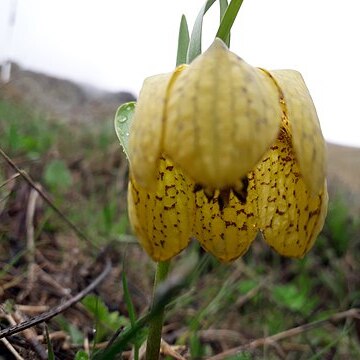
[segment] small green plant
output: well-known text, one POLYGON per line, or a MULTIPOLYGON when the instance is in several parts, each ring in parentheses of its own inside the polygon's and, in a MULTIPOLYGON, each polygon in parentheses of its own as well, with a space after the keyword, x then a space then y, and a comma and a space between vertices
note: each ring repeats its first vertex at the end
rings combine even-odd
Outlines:
POLYGON ((116 311, 110 312, 107 307, 104 303, 102 299, 95 295, 87 295, 82 301, 82 303, 89 312, 93 315, 96 320, 95 339, 95 343, 103 341, 120 328, 128 325, 129 321, 126 317, 122 316, 116 311))
POLYGON ((74 360, 89 360, 89 356, 88 355, 85 351, 81 350, 79 350, 76 354, 74 360))
MULTIPOLYGON (((153 76, 145 80, 137 103, 123 104, 115 114, 115 129, 130 163, 130 176, 128 192, 129 219, 143 248, 157 264, 154 288, 160 287, 167 277, 171 259, 187 247, 191 238, 196 238, 204 249, 223 262, 231 262, 245 253, 260 230, 267 244, 283 256, 301 258, 311 249, 325 221, 328 199, 325 177, 325 144, 311 97, 300 74, 291 70, 270 71, 253 67, 229 51, 231 29, 243 0, 220 1, 220 25, 213 44, 203 54, 201 41, 203 17, 216 0, 208 0, 201 9, 190 37, 186 17, 181 17, 176 68, 172 73, 153 76)), ((165 309, 163 308, 150 319, 146 355, 149 360, 158 359, 165 309)), ((290 286, 279 287, 274 290, 274 296, 292 310, 301 310, 306 302, 305 294, 290 286)), ((196 336, 191 336, 191 355, 198 357, 203 355, 196 336)), ((214 301, 228 292, 223 288, 206 309, 210 312, 214 301)), ((192 326, 197 330, 197 319, 192 326)))
POLYGON ((60 328, 68 334, 69 334, 71 341, 71 343, 75 345, 80 346, 83 344, 84 340, 84 335, 78 327, 70 323, 66 318, 61 315, 60 315, 56 317, 56 322, 60 328))

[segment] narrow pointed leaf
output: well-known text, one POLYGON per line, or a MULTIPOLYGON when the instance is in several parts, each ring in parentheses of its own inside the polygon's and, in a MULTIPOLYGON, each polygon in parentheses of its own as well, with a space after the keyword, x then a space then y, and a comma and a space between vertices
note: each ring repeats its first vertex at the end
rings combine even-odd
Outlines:
MULTIPOLYGON (((122 273, 122 283, 124 295, 124 297, 128 312, 131 325, 131 327, 135 327, 136 321, 136 314, 132 299, 131 300, 131 295, 128 288, 128 285, 126 275, 124 270, 122 273)), ((139 351, 141 344, 142 343, 137 340, 139 339, 135 339, 134 344, 133 353, 134 351, 134 360, 140 359, 139 358, 139 351)))
POLYGON ((237 15, 240 8, 243 2, 243 0, 232 0, 227 8, 225 13, 223 17, 222 18, 216 37, 217 37, 221 39, 225 42, 228 37, 229 37, 231 28, 232 27, 237 15))
POLYGON ((116 133, 126 155, 129 159, 128 152, 128 145, 129 131, 132 118, 135 110, 136 102, 129 102, 121 105, 117 110, 114 121, 115 129, 116 133))
POLYGON ((48 360, 55 360, 55 356, 51 342, 49 333, 47 325, 45 323, 45 335, 47 344, 48 354, 48 360))
POLYGON ((131 326, 135 326, 136 319, 136 315, 135 310, 131 297, 128 287, 126 275, 124 271, 122 273, 122 283, 124 295, 124 297, 129 315, 131 326))
MULTIPOLYGON (((220 24, 222 20, 228 7, 228 1, 226 0, 221 0, 219 1, 220 9, 220 24)), ((224 42, 225 42, 228 47, 230 47, 230 32, 229 34, 224 42)))
POLYGON ((187 58, 187 62, 188 64, 192 62, 197 56, 201 54, 201 49, 202 49, 201 45, 202 41, 202 28, 203 18, 205 14, 215 1, 216 0, 207 0, 206 2, 201 9, 195 21, 195 22, 191 35, 188 51, 187 58))
POLYGON ((187 53, 189 45, 189 33, 187 21, 185 15, 182 15, 180 25, 178 41, 177 57, 176 66, 178 66, 186 63, 187 53))
POLYGON ((228 6, 228 1, 226 0, 221 0, 219 1, 220 9, 220 21, 221 21, 225 13, 228 6))

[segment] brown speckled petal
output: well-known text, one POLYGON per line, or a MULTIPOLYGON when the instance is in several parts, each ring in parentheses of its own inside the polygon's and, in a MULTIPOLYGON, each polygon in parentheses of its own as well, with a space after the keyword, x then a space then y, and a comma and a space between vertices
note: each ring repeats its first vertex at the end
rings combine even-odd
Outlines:
POLYGON ((281 89, 283 94, 292 137, 293 146, 302 175, 309 189, 313 195, 318 194, 323 187, 325 178, 326 164, 326 145, 321 130, 316 110, 308 90, 300 73, 293 70, 278 70, 270 72, 281 89))
POLYGON ((302 257, 310 250, 323 226, 327 210, 328 196, 325 182, 317 195, 312 195, 301 174, 293 152, 290 135, 286 128, 282 128, 279 138, 256 168, 255 173, 255 181, 258 199, 259 226, 267 243, 279 253, 284 256, 295 257, 302 257))
POLYGON ((253 174, 248 175, 248 186, 243 192, 243 196, 236 196, 232 189, 228 195, 228 199, 224 199, 222 194, 216 191, 213 198, 208 198, 203 190, 197 191, 195 201, 195 225, 194 230, 195 236, 205 250, 211 253, 222 262, 229 262, 239 257, 245 253, 255 238, 258 231, 256 224, 257 215, 256 198, 256 194, 254 191, 254 183, 253 174))
POLYGON ((129 183, 128 196, 128 209, 130 221, 136 233, 141 244, 154 261, 165 261, 176 255, 187 246, 190 239, 193 226, 194 196, 193 189, 194 185, 180 170, 175 167, 173 163, 162 158, 157 176, 157 186, 155 191, 147 191, 137 184, 135 180, 131 179, 129 183))

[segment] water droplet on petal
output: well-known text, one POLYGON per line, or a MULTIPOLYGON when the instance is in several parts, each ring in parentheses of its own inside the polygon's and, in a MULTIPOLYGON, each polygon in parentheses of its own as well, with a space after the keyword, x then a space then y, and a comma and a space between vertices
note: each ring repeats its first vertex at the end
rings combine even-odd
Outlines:
POLYGON ((120 116, 118 120, 120 123, 124 123, 129 119, 125 116, 120 116))

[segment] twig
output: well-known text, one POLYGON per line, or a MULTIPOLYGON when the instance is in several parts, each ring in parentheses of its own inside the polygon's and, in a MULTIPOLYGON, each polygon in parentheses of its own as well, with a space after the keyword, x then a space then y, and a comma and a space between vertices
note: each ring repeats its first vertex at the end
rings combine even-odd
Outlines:
POLYGON ((49 310, 49 306, 45 305, 29 305, 15 304, 15 308, 23 313, 41 313, 45 311, 49 310))
POLYGON ((36 206, 36 202, 39 196, 38 192, 34 189, 31 189, 29 197, 28 204, 26 212, 26 232, 27 248, 27 252, 26 256, 28 263, 28 279, 26 289, 22 295, 20 299, 24 299, 28 295, 30 294, 34 284, 35 278, 35 251, 34 228, 34 218, 36 206))
POLYGON ((94 248, 98 250, 98 247, 90 241, 86 235, 73 223, 65 216, 62 212, 52 201, 48 196, 32 179, 25 171, 20 169, 4 151, 0 147, 0 154, 6 161, 31 187, 36 190, 43 199, 53 210, 80 238, 84 240, 94 248))
MULTIPOLYGON (((25 338, 32 348, 34 352, 38 355, 38 358, 42 360, 46 360, 48 359, 47 354, 43 346, 37 338, 37 332, 32 328, 28 328, 23 331, 24 338, 25 338)), ((25 319, 23 315, 20 311, 16 310, 12 315, 10 314, 9 316, 13 316, 14 321, 9 323, 16 325, 23 322, 25 319)))
POLYGON ((24 358, 19 355, 19 354, 15 349, 10 343, 7 339, 1 339, 1 340, 7 348, 14 356, 16 360, 25 360, 24 358))
POLYGON ((184 348, 184 346, 174 345, 176 346, 169 345, 165 340, 161 339, 161 343, 160 350, 162 354, 166 356, 170 356, 175 359, 178 360, 186 360, 183 356, 179 354, 176 350, 183 350, 184 348))
POLYGON ((230 344, 235 345, 239 343, 239 339, 240 341, 244 341, 247 339, 240 332, 231 330, 223 329, 208 329, 206 330, 201 330, 197 332, 197 334, 203 341, 208 342, 218 342, 223 341, 227 343, 227 344, 232 343, 230 344))
MULTIPOLYGON (((49 334, 49 339, 52 340, 60 340, 58 339, 64 340, 65 338, 65 340, 71 336, 64 331, 60 330, 59 331, 55 331, 49 334)), ((40 341, 45 341, 46 339, 44 335, 38 335, 37 338, 40 341)))
MULTIPOLYGON (((44 349, 37 338, 37 334, 34 329, 25 329, 24 332, 24 337, 39 357, 39 359, 43 360, 47 360, 47 355, 44 349)), ((5 317, 11 325, 16 326, 19 322, 23 321, 23 315, 16 309, 14 313, 11 314, 5 313, 5 317)), ((2 339, 0 340, 4 340, 6 339, 2 339)))
MULTIPOLYGON (((37 191, 34 189, 32 189, 29 196, 28 204, 26 214, 27 246, 28 254, 27 254, 29 265, 31 265, 35 263, 35 251, 34 228, 34 219, 36 204, 37 199, 39 195, 37 191)), ((35 184, 40 187, 39 184, 35 184)))
POLYGON ((290 329, 265 338, 260 338, 243 345, 227 350, 219 354, 209 358, 208 360, 222 360, 227 358, 227 357, 235 355, 241 351, 250 349, 254 349, 261 346, 267 345, 271 345, 275 342, 282 340, 286 338, 292 337, 315 328, 319 327, 328 322, 336 322, 342 320, 346 318, 353 318, 360 319, 360 309, 353 308, 346 311, 335 314, 325 319, 316 321, 295 327, 290 329))
POLYGON ((110 272, 112 266, 111 261, 107 258, 106 264, 103 271, 97 278, 84 289, 76 295, 67 301, 40 315, 32 318, 19 324, 5 329, 0 331, 0 338, 7 337, 14 334, 34 326, 38 324, 49 320, 55 316, 63 312, 78 302, 84 297, 98 286, 110 272))
POLYGON ((13 180, 17 178, 19 175, 20 177, 20 173, 17 173, 13 174, 10 178, 5 181, 0 185, 0 189, 5 186, 13 180))

